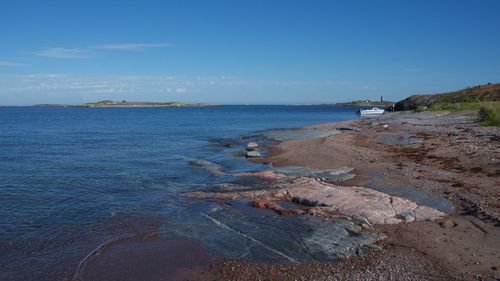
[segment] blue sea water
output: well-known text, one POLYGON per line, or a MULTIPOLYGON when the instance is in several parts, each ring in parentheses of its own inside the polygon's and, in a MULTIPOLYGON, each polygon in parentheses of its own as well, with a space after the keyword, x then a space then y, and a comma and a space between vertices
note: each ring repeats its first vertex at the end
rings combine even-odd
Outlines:
POLYGON ((156 108, 62 108, 40 107, 0 107, 0 280, 54 280, 62 276, 70 276, 84 257, 98 245, 104 241, 132 233, 153 231, 168 221, 168 214, 181 208, 179 193, 208 186, 221 180, 202 168, 188 163, 188 159, 209 159, 223 165, 227 170, 259 168, 241 159, 235 160, 220 140, 231 139, 272 128, 290 128, 356 118, 354 108, 329 106, 224 106, 218 107, 156 108))

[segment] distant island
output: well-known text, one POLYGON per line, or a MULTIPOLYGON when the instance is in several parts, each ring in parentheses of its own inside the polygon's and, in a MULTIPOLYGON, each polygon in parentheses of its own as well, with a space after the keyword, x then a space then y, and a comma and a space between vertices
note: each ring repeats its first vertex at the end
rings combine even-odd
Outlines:
POLYGON ((364 100, 361 100, 357 101, 353 101, 337 103, 334 105, 341 106, 366 106, 389 107, 393 106, 394 102, 388 101, 378 101, 364 100))
POLYGON ((33 106, 42 107, 193 107, 212 106, 216 106, 211 104, 197 103, 194 104, 177 102, 135 102, 121 101, 103 100, 98 102, 78 104, 37 104, 33 106))

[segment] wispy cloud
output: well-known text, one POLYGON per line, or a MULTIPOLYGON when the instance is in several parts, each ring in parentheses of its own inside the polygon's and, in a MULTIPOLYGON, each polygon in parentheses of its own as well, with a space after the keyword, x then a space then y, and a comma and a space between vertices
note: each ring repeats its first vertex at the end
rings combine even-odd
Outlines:
POLYGON ((0 61, 0 67, 19 67, 28 66, 28 64, 16 62, 10 61, 0 61))
POLYGON ((168 43, 129 43, 125 44, 112 44, 98 45, 93 47, 94 49, 107 50, 126 50, 131 51, 140 50, 148 48, 165 48, 172 47, 175 45, 168 43))
POLYGON ((54 58, 63 58, 80 59, 89 58, 89 51, 84 49, 76 48, 46 48, 34 53, 35 55, 43 57, 54 58))

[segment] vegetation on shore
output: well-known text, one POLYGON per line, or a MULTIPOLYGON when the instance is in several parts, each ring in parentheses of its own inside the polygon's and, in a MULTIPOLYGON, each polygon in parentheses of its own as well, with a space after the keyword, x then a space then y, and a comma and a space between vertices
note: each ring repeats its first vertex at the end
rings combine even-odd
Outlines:
POLYGON ((500 127, 500 103, 496 103, 495 105, 491 106, 483 106, 479 109, 478 114, 478 121, 482 124, 487 126, 491 126, 500 127))
POLYGON ((423 107, 417 108, 417 112, 426 111, 452 111, 452 112, 469 110, 478 111, 478 121, 483 125, 500 127, 500 102, 464 102, 460 103, 438 103, 434 104, 429 107, 423 107))
POLYGON ((413 110, 420 111, 456 111, 473 110, 478 112, 478 121, 483 125, 500 127, 500 83, 495 84, 487 83, 489 84, 476 86, 453 92, 431 95, 413 95, 395 104, 395 111, 413 110))

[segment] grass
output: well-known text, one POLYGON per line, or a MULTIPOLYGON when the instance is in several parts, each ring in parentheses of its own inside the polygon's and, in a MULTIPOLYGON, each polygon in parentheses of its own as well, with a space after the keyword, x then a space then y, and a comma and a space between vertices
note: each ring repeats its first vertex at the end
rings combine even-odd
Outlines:
POLYGON ((478 112, 478 120, 482 125, 500 127, 500 102, 463 102, 459 103, 436 103, 432 105, 428 108, 421 108, 416 111, 449 111, 456 112, 454 111, 477 110, 478 112))

